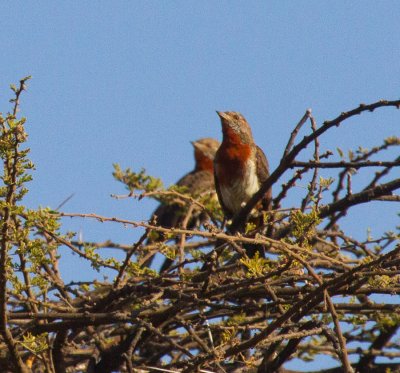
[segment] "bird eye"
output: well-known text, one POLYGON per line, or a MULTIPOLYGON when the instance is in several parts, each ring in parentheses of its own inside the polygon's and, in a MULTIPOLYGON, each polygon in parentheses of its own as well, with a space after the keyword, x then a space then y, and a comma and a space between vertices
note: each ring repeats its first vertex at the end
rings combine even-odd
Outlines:
POLYGON ((234 114, 233 117, 235 120, 239 120, 239 116, 236 114, 234 114))

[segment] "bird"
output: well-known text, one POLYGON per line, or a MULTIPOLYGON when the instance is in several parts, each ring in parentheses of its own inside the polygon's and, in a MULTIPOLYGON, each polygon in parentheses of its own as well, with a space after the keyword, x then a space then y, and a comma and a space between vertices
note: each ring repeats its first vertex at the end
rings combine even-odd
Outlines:
MULTIPOLYGON (((194 197, 198 197, 200 195, 209 194, 217 199, 216 194, 214 180, 214 165, 213 163, 216 152, 220 145, 220 142, 212 138, 204 138, 191 142, 194 148, 194 152, 195 166, 193 170, 185 175, 177 181, 176 185, 180 187, 186 187, 186 193, 194 197)), ((178 203, 173 203, 169 204, 161 203, 152 214, 152 220, 156 220, 157 224, 165 228, 176 228, 181 226, 186 217, 187 208, 178 203)), ((200 226, 209 218, 205 212, 195 208, 187 224, 187 229, 193 229, 200 226)), ((160 273, 166 270, 172 265, 173 260, 166 258, 160 269, 160 273)), ((164 240, 163 236, 159 234, 157 238, 148 238, 147 243, 150 244, 155 242, 164 240)), ((144 263, 147 267, 151 265, 152 257, 144 263)))
MULTIPOLYGON (((220 118, 222 127, 223 139, 221 144, 217 151, 214 162, 214 166, 215 186, 219 201, 225 216, 229 220, 233 218, 260 188, 263 183, 269 176, 269 166, 268 161, 263 151, 255 144, 250 126, 242 114, 230 111, 224 112, 216 111, 220 118)), ((271 209, 272 190, 270 188, 266 193, 257 208, 267 211, 271 209)), ((254 256, 256 251, 261 251, 252 244, 247 251, 248 256, 254 256)))

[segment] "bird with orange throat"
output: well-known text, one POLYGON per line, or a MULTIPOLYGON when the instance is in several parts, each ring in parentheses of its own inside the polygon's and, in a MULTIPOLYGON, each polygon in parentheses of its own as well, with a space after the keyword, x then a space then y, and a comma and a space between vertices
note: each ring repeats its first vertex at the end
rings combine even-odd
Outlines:
MULTIPOLYGON (((216 111, 221 120, 223 136, 223 140, 216 154, 214 162, 214 172, 216 189, 219 201, 222 208, 227 219, 232 219, 260 188, 262 184, 269 176, 269 165, 266 157, 263 151, 255 144, 250 126, 244 117, 239 112, 222 112, 216 111)), ((270 188, 256 208, 265 211, 270 210, 272 191, 270 188)), ((262 255, 259 245, 251 245, 246 248, 247 253, 251 258, 257 250, 262 255)))
MULTIPOLYGON (((216 152, 220 144, 219 141, 212 138, 204 138, 192 142, 194 149, 195 166, 194 170, 183 176, 175 185, 186 188, 186 193, 195 198, 205 194, 215 195, 214 174, 214 165, 213 163, 216 152)), ((182 204, 176 203, 167 204, 161 203, 153 214, 153 220, 155 216, 157 224, 165 228, 177 228, 182 226, 187 214, 186 208, 182 204)), ((194 209, 187 224, 187 229, 192 229, 198 227, 208 219, 208 215, 199 209, 194 209)), ((160 269, 161 272, 167 270, 173 264, 173 260, 166 258, 160 269)), ((159 241, 163 241, 164 237, 161 235, 155 238, 149 238, 147 243, 153 243, 159 241)), ((149 266, 154 258, 150 257, 146 262, 145 265, 149 266)))

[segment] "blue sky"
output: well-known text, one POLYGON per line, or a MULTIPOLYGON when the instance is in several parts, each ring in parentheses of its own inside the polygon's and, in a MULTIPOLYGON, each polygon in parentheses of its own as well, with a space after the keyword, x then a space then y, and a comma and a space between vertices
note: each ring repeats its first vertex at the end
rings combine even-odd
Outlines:
MULTIPOLYGON (((263 148, 273 168, 277 166, 290 132, 307 108, 311 108, 319 124, 362 102, 367 103, 382 99, 398 99, 400 94, 400 46, 399 29, 400 1, 328 1, 296 1, 136 1, 0 2, 2 16, 0 93, 1 111, 7 111, 8 85, 27 75, 34 76, 22 101, 22 114, 28 117, 31 156, 37 168, 27 201, 30 207, 49 206, 54 208, 70 194, 76 193, 64 208, 68 212, 89 212, 138 220, 148 218, 155 206, 155 202, 117 201, 109 197, 111 193, 124 193, 123 187, 112 179, 112 162, 138 170, 143 166, 150 174, 161 177, 168 186, 194 167, 190 140, 209 136, 220 138, 220 125, 215 110, 233 110, 242 112, 251 124, 257 144, 263 148)), ((376 113, 364 115, 333 131, 320 142, 325 149, 367 147, 380 143, 380 139, 398 133, 400 112, 393 109, 383 109, 376 113)), ((137 233, 113 225, 65 220, 67 229, 82 230, 84 239, 111 239, 125 243, 134 242, 137 233)), ((360 225, 350 227, 361 238, 368 226, 379 231, 396 226, 398 208, 386 205, 383 209, 357 208, 360 225)), ((64 253, 66 260, 61 268, 67 280, 93 276, 83 264, 64 253)))

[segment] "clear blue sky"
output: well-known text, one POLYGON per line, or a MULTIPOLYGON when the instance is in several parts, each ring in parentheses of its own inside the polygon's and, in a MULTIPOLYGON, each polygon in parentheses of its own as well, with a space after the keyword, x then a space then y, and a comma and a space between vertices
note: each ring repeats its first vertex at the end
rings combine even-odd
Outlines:
MULTIPOLYGON (((275 1, 95 1, 4 1, 0 3, 2 23, 0 38, 2 54, 0 62, 0 111, 7 111, 8 85, 27 75, 34 76, 22 101, 22 114, 28 117, 31 157, 37 166, 28 201, 30 207, 49 206, 54 208, 71 193, 76 194, 63 210, 71 212, 90 212, 139 220, 148 218, 155 206, 154 202, 115 201, 109 197, 111 193, 124 193, 123 187, 112 179, 112 163, 117 162, 124 167, 141 168, 171 184, 194 166, 190 140, 212 136, 220 139, 220 126, 215 110, 233 110, 242 112, 251 124, 256 141, 265 151, 273 168, 277 165, 290 132, 307 108, 311 108, 319 123, 359 104, 384 99, 398 99, 400 95, 400 2, 396 1, 275 1)), ((361 145, 373 146, 383 137, 399 133, 400 112, 393 109, 383 109, 375 114, 366 114, 350 122, 342 129, 335 129, 322 142, 324 149, 340 146, 345 150, 361 145)), ((66 221, 67 229, 82 230, 85 239, 109 239, 129 244, 138 236, 132 230, 79 221, 66 221)), ((368 226, 377 230, 396 226, 396 208, 373 210, 360 207, 360 225, 352 227, 357 237, 362 237, 368 226)), ((64 253, 66 260, 61 268, 67 280, 93 276, 81 262, 64 253)))

